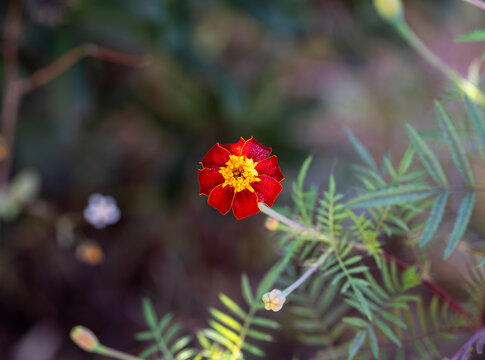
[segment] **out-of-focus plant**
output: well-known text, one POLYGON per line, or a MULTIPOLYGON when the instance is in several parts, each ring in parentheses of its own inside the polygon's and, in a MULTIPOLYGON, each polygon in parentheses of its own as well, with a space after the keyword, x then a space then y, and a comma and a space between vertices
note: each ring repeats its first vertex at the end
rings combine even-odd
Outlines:
MULTIPOLYGON (((480 107, 485 105, 485 98, 476 78, 465 79, 435 56, 406 24, 401 2, 397 0, 374 0, 375 8, 420 54, 445 74, 465 96, 464 103, 469 115, 468 125, 474 129, 475 136, 464 137, 459 121, 439 102, 435 103, 436 117, 444 144, 461 179, 458 185, 453 184, 443 162, 433 151, 428 140, 411 125, 407 126, 409 146, 395 167, 388 155, 379 164, 349 130, 348 135, 364 165, 355 168, 362 185, 351 195, 338 194, 335 178, 330 176, 327 190, 320 194, 314 186, 307 188, 305 180, 312 158, 304 162, 293 186, 294 211, 277 211, 271 207, 281 188, 282 175, 276 171, 277 162, 271 162, 274 181, 261 179, 266 174, 260 167, 270 153, 261 145, 249 156, 235 144, 229 145, 232 154, 218 155, 200 171, 211 172, 209 184, 200 191, 211 199, 212 191, 226 191, 211 203, 224 214, 231 209, 243 209, 237 217, 242 218, 261 211, 269 217, 266 228, 280 234, 281 257, 254 289, 247 275, 242 276, 240 288, 245 302, 241 305, 223 293, 219 297, 224 309, 209 308, 208 328, 198 331, 195 338, 179 334, 181 326, 173 321, 170 313, 159 318, 149 300, 143 301, 143 311, 148 329, 135 337, 148 345, 137 357, 106 347, 87 328, 75 327, 71 333, 72 340, 84 350, 118 359, 241 359, 251 356, 265 357, 264 343, 271 341, 280 325, 274 318, 289 313, 303 343, 315 348, 315 359, 413 358, 437 358, 442 356, 437 339, 456 340, 454 333, 480 328, 458 351, 453 359, 468 359, 472 345, 481 354, 484 337, 483 324, 475 323, 481 308, 476 294, 484 283, 482 275, 472 276, 467 284, 473 300, 467 309, 434 283, 427 264, 422 262, 426 248, 434 240, 446 213, 456 213, 453 228, 446 242, 444 260, 455 252, 469 253, 479 266, 484 266, 483 251, 471 251, 463 240, 476 202, 476 194, 485 190, 477 186, 472 161, 482 162, 485 155, 485 118, 480 107), (384 250, 386 240, 394 237, 414 255, 412 263, 406 263, 384 250), (463 140, 480 145, 481 151, 473 155, 463 140), (449 198, 457 195, 462 197, 456 210, 449 198)), ((146 64, 146 60, 90 44, 75 47, 50 65, 22 78, 18 70, 18 43, 21 30, 21 1, 12 1, 7 20, 4 51, 5 82, 0 147, 0 217, 14 219, 36 194, 39 181, 35 175, 20 173, 10 181, 10 171, 17 115, 23 95, 50 81, 87 56, 131 66, 146 64)), ((185 66, 198 70, 203 69, 208 81, 223 94, 229 112, 241 110, 238 88, 227 76, 179 45, 190 40, 185 11, 165 22, 179 25, 161 29, 158 35, 160 44, 185 66)), ((72 241, 76 221, 66 216, 56 218, 62 241, 72 241)), ((104 204, 97 212, 104 219, 100 227, 118 220, 120 214, 104 204)), ((232 1, 236 5, 261 17, 265 15, 254 2, 232 1)), ((96 264, 101 252, 85 252, 80 258, 96 264)), ((483 3, 469 0, 479 7, 483 3)), ((475 34, 463 38, 481 37, 475 34)))
MULTIPOLYGON (((461 92, 483 106, 485 106, 485 96, 475 78, 471 77, 467 79, 463 77, 449 66, 433 53, 409 26, 405 19, 401 0, 374 0, 376 10, 381 17, 390 23, 409 45, 413 47, 420 55, 443 73, 448 79, 452 81, 461 92)), ((481 1, 470 0, 469 2, 481 7, 484 5, 481 1)))

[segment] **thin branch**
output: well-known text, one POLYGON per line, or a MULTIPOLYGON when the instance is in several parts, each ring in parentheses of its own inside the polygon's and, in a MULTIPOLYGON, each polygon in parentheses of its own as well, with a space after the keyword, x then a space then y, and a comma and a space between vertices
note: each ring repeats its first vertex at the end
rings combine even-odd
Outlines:
POLYGON ((485 3, 483 1, 479 0, 463 0, 478 7, 484 10, 485 10, 485 3))
POLYGON ((460 357, 470 350, 475 342, 482 336, 485 331, 485 327, 482 327, 464 344, 452 358, 451 360, 457 360, 462 358, 460 357))
POLYGON ((122 352, 118 350, 103 346, 102 347, 102 348, 98 353, 108 357, 111 357, 115 359, 124 360, 142 360, 141 358, 133 356, 129 354, 122 352))
POLYGON ((18 55, 19 39, 22 27, 22 0, 12 0, 9 5, 6 17, 5 31, 3 48, 4 70, 4 88, 3 105, 1 115, 2 120, 0 129, 3 139, 5 150, 3 160, 0 160, 0 190, 5 187, 8 179, 11 160, 12 156, 11 153, 13 145, 15 132, 15 128, 20 101, 20 93, 16 81, 18 74, 18 55))
POLYGON ((104 61, 130 67, 139 67, 147 65, 149 62, 147 58, 135 56, 119 52, 100 46, 92 44, 83 44, 74 48, 67 52, 59 58, 43 68, 38 70, 28 77, 23 79, 19 80, 21 92, 24 94, 29 92, 48 83, 60 75, 81 60, 87 57, 95 58, 104 61))
POLYGON ((329 250, 322 255, 321 256, 310 268, 291 285, 283 291, 283 295, 286 297, 287 296, 293 291, 297 288, 310 276, 317 270, 321 267, 331 253, 329 250))

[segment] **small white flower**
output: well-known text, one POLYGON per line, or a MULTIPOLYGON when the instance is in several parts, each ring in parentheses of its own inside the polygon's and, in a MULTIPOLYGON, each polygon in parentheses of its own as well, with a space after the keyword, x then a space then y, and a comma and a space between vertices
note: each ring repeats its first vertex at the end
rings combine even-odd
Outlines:
POLYGON ((94 193, 89 198, 87 207, 84 210, 84 216, 87 222, 88 222, 98 229, 102 229, 108 225, 116 223, 120 219, 121 213, 117 206, 116 201, 113 197, 109 196, 104 196, 100 194, 94 193))

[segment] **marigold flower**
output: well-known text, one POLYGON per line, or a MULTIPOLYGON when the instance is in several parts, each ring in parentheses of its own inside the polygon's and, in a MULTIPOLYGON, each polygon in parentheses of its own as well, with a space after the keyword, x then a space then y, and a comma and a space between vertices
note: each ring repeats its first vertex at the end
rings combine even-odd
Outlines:
POLYGON ((86 220, 91 224, 98 229, 102 229, 108 225, 116 223, 120 218, 121 214, 119 209, 114 198, 110 196, 104 196, 96 193, 89 196, 88 204, 84 211, 84 216, 86 220))
POLYGON ((258 203, 264 203, 271 207, 282 188, 280 183, 284 178, 282 174, 275 155, 269 157, 272 149, 261 145, 253 138, 245 140, 241 137, 238 143, 222 145, 218 143, 212 147, 201 161, 203 168, 198 171, 198 177, 200 188, 200 194, 208 195, 208 204, 214 207, 224 215, 232 208, 234 214, 237 219, 241 219, 259 212, 258 203))
POLYGON ((266 311, 267 310, 271 310, 275 312, 280 311, 286 299, 285 295, 281 291, 277 289, 273 289, 272 291, 263 295, 262 299, 264 303, 266 311))

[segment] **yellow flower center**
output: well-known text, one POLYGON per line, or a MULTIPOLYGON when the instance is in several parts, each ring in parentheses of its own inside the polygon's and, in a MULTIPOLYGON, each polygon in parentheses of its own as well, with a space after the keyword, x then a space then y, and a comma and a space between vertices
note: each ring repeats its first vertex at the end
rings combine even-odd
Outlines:
POLYGON ((230 159, 226 162, 225 167, 220 168, 219 172, 222 174, 225 180, 223 187, 228 185, 234 187, 236 192, 239 192, 247 189, 254 193, 251 183, 261 181, 258 177, 258 172, 255 168, 258 163, 244 156, 230 155, 230 159))

